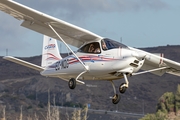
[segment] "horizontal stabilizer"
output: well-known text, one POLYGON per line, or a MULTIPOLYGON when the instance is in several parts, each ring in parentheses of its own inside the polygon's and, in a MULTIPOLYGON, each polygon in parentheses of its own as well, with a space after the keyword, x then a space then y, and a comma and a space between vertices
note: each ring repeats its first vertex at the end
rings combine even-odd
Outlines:
POLYGON ((40 66, 33 64, 29 62, 24 61, 20 59, 10 56, 6 56, 2 58, 18 64, 25 66, 38 71, 43 71, 44 69, 40 66))

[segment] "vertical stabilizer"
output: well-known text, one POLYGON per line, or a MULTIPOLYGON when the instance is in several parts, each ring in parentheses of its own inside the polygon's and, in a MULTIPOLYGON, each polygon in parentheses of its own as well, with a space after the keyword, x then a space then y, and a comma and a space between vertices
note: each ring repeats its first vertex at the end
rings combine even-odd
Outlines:
POLYGON ((56 40, 50 37, 44 35, 43 41, 43 45, 42 56, 41 66, 44 68, 56 62, 61 59, 63 58, 60 56, 60 55, 58 47, 57 42, 56 40))

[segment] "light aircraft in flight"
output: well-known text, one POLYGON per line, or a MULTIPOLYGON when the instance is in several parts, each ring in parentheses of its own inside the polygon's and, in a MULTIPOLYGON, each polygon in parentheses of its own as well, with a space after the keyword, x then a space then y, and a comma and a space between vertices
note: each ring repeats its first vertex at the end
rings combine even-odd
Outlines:
POLYGON ((87 80, 106 80, 111 82, 114 92, 112 99, 112 104, 117 104, 120 100, 120 95, 116 91, 116 89, 113 80, 118 80, 124 77, 124 82, 119 87, 119 92, 124 93, 129 86, 128 77, 135 75, 142 74, 150 72, 160 76, 166 73, 175 75, 180 76, 180 63, 164 58, 162 54, 155 54, 127 46, 113 40, 100 36, 89 31, 56 18, 53 17, 38 11, 16 2, 11 0, 0 0, 0 10, 12 16, 17 19, 22 21, 21 27, 22 26, 45 35, 44 38, 42 60, 41 66, 35 65, 31 63, 15 58, 11 56, 5 56, 4 59, 26 66, 39 71, 42 76, 53 77, 57 77, 62 79, 68 81, 68 85, 70 89, 75 89, 77 83, 82 84, 86 84, 82 81, 87 80), (64 58, 61 58, 56 41, 57 40, 62 41, 72 54, 64 58), (74 46, 78 48, 77 52, 72 51, 69 45, 74 46))

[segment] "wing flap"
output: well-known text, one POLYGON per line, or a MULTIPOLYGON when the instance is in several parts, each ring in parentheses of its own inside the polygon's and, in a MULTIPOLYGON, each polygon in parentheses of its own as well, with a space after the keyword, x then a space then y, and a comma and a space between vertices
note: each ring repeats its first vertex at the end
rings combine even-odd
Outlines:
POLYGON ((67 43, 73 46, 78 47, 79 47, 85 43, 85 42, 94 40, 98 39, 102 39, 102 37, 95 34, 89 31, 71 24, 56 18, 43 13, 16 2, 11 0, 1 0, 0 3, 0 10, 3 11, 19 20, 23 20, 22 26, 30 29, 43 34, 54 38, 58 40, 60 40, 52 31, 50 27, 49 27, 47 23, 50 23, 55 29, 62 37, 67 43))
POLYGON ((18 64, 28 67, 35 70, 40 71, 40 72, 44 70, 41 66, 36 65, 25 61, 11 56, 6 56, 2 58, 18 64))
POLYGON ((180 76, 180 71, 178 70, 174 70, 176 71, 168 71, 167 73, 178 76, 180 76))

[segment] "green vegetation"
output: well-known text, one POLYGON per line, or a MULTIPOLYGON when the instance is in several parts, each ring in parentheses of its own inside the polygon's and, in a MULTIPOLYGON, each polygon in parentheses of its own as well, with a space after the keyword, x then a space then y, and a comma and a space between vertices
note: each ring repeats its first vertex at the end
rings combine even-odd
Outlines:
POLYGON ((175 94, 171 92, 167 92, 162 95, 159 99, 157 106, 157 112, 154 114, 148 114, 144 117, 139 120, 167 120, 171 119, 172 116, 171 117, 170 113, 174 113, 173 115, 175 115, 174 119, 173 117, 174 120, 178 119, 176 120, 180 119, 180 116, 179 118, 178 113, 180 109, 180 83, 177 87, 177 90, 175 94))

